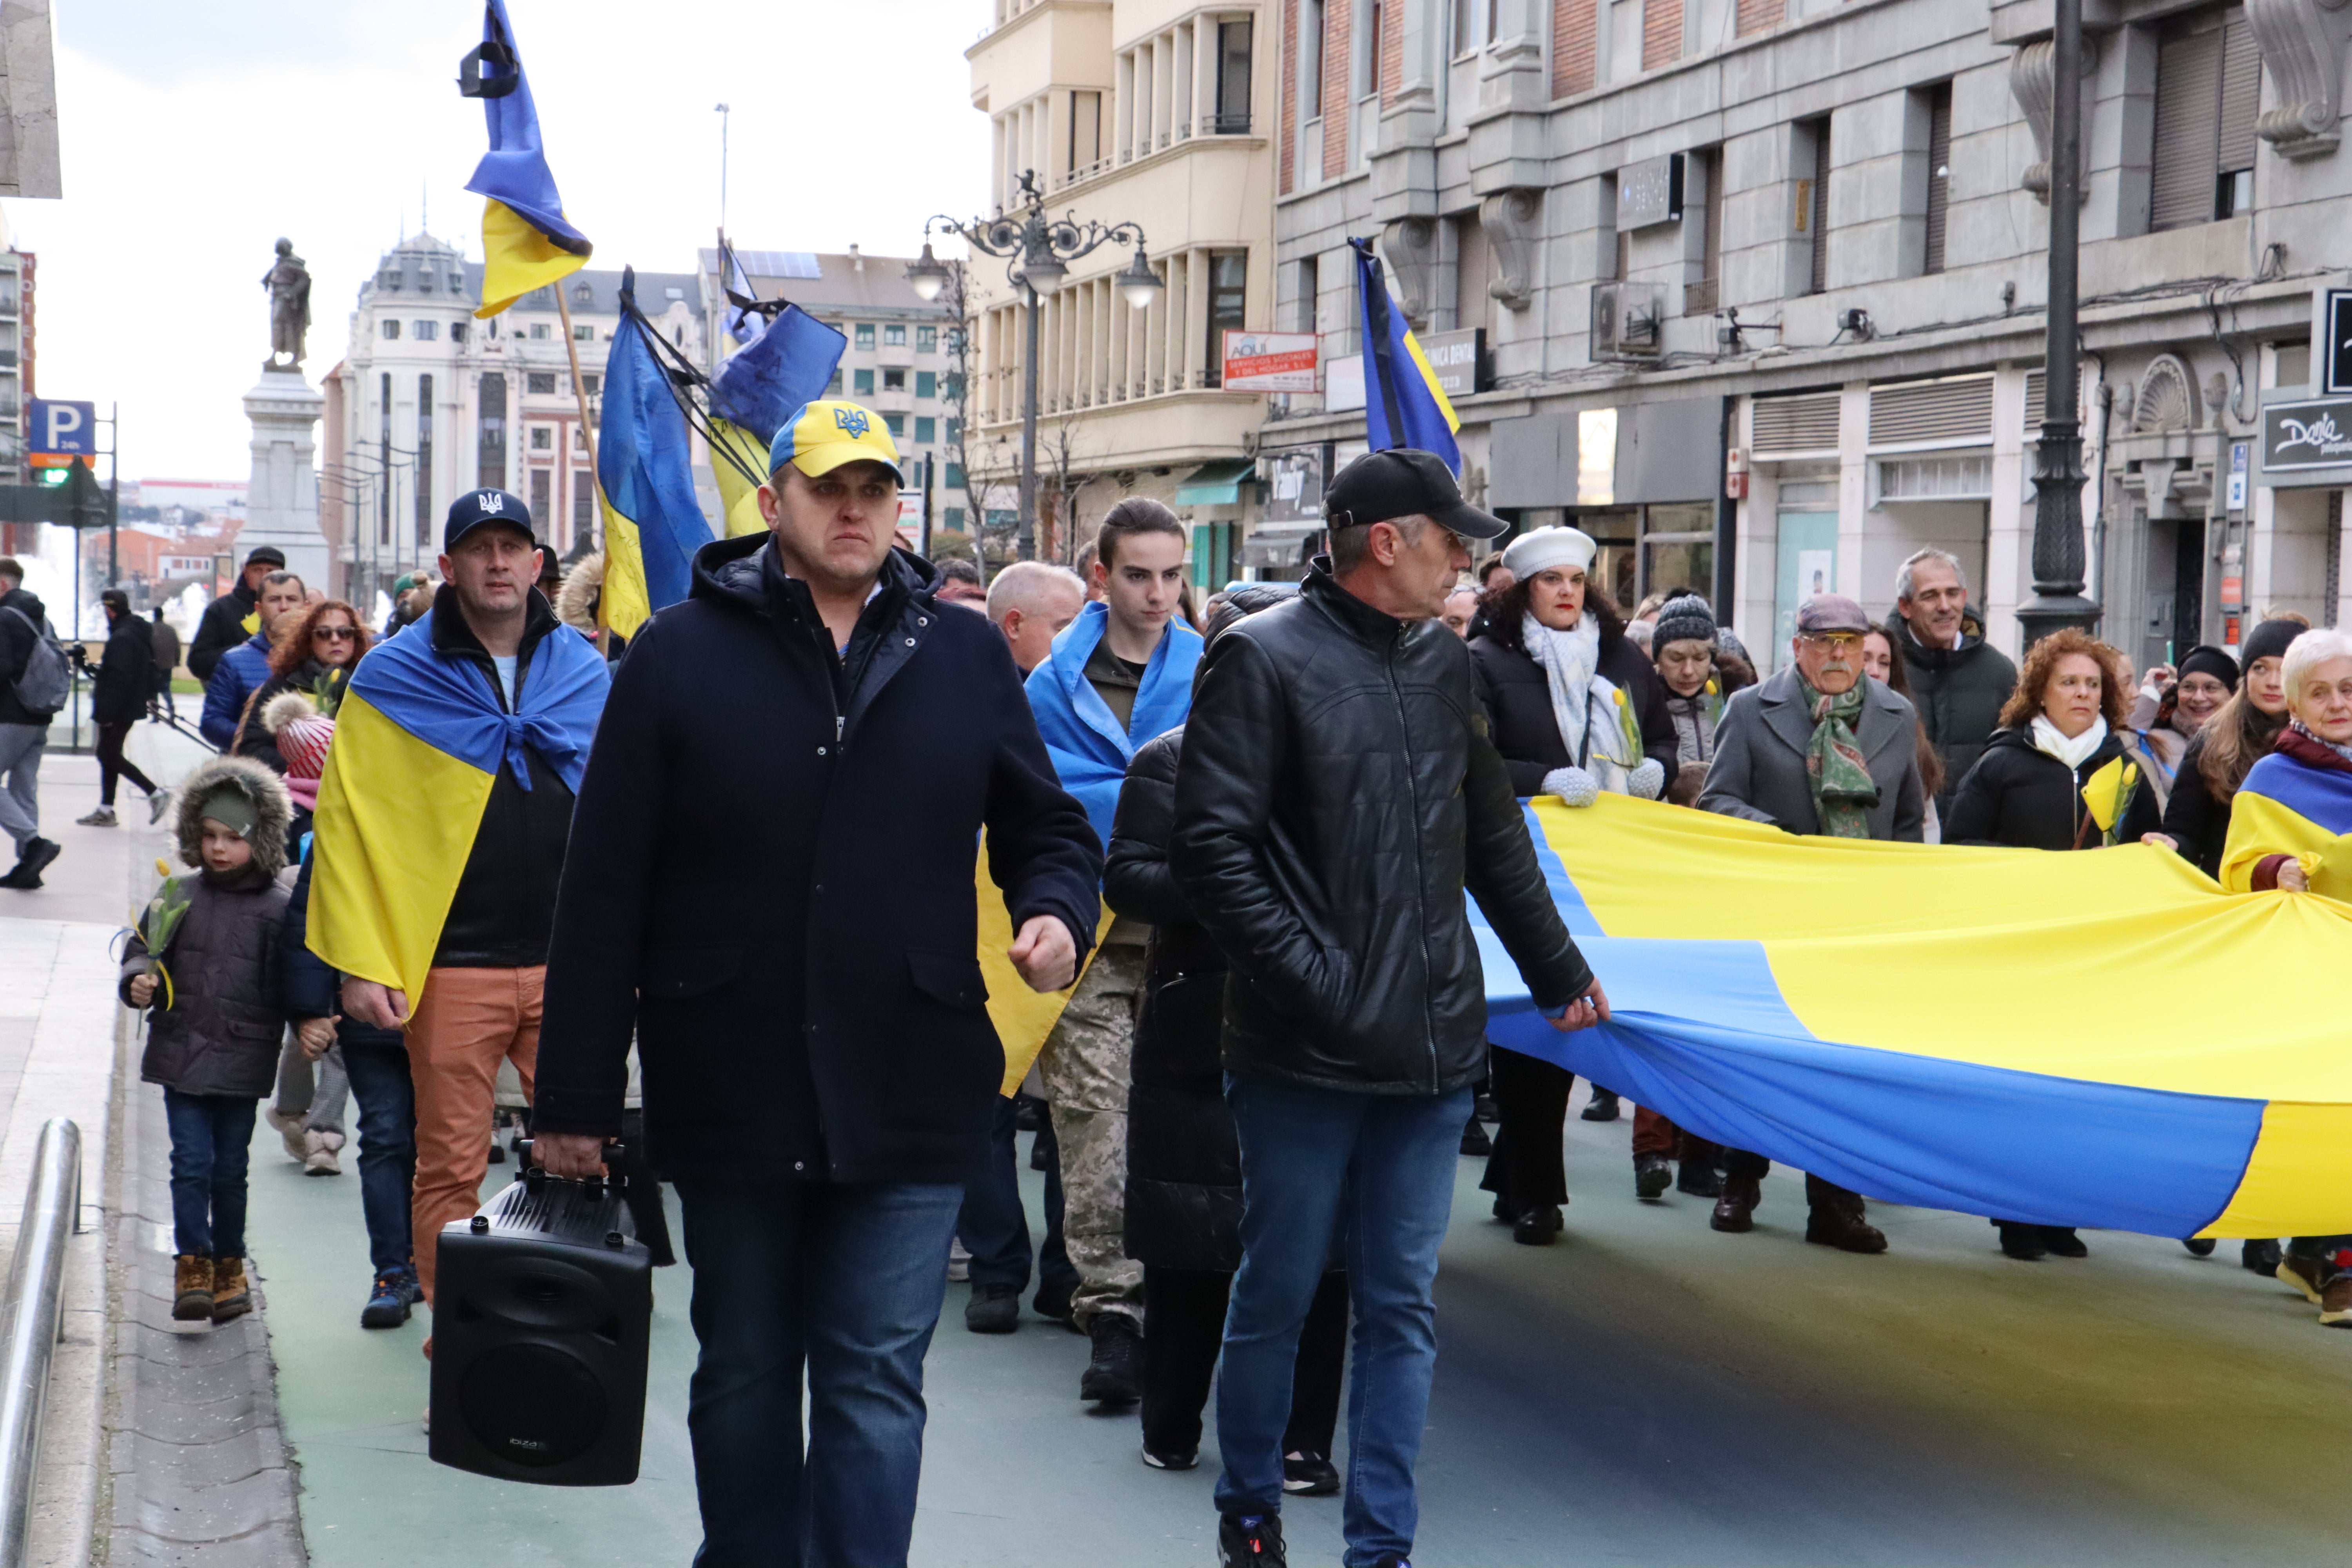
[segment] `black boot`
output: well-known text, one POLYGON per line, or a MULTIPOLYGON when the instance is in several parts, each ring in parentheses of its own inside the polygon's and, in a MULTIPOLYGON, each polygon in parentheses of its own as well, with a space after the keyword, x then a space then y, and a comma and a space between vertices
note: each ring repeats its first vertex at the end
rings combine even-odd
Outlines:
POLYGON ((1142 1337, 1136 1320, 1122 1313, 1102 1312, 1091 1319, 1087 1331, 1093 1347, 1091 1362, 1081 1377, 1081 1399, 1088 1403, 1130 1404, 1140 1398, 1142 1337))
POLYGON ((1753 1228, 1752 1212, 1760 1202, 1760 1179, 1751 1175, 1730 1175, 1724 1178, 1721 1193, 1710 1216, 1711 1228, 1725 1233, 1746 1233, 1753 1228))
POLYGON ((1646 1152, 1634 1155, 1633 1160, 1637 1196, 1643 1199, 1654 1199, 1662 1196, 1673 1183, 1674 1174, 1670 1163, 1663 1153, 1646 1152))
POLYGON ((2046 1249, 2053 1256, 2067 1258, 2080 1259, 2089 1257, 2087 1246, 2080 1239, 2074 1226, 2042 1226, 2042 1230, 2046 1249))
POLYGON ((1491 1156, 1494 1148, 1490 1136, 1474 1114, 1466 1122, 1459 1146, 1459 1153, 1464 1156, 1491 1156))
POLYGON ((1992 1221, 1999 1232, 2000 1251, 2007 1257, 2025 1261, 2040 1260, 2047 1256, 2049 1249, 2042 1227, 2032 1225, 2001 1222, 1992 1221))
POLYGON ((1553 1205, 1538 1205, 1527 1209, 1518 1215, 1514 1224, 1513 1240, 1517 1244, 1531 1246, 1549 1246, 1564 1228, 1564 1221, 1560 1209, 1553 1205))
POLYGON ((1711 1198, 1721 1196, 1723 1190, 1723 1178, 1711 1161, 1687 1157, 1681 1162, 1675 1189, 1685 1194, 1711 1198))
POLYGON ((1867 1223, 1864 1200, 1857 1196, 1845 1195, 1815 1199, 1811 1205, 1805 1239, 1811 1243, 1829 1246, 1861 1256, 1885 1253, 1888 1245, 1883 1233, 1867 1223))
POLYGON ((1617 1092, 1595 1085, 1590 1101, 1581 1114, 1582 1121, 1596 1122, 1614 1121, 1620 1118, 1620 1101, 1617 1092))
POLYGON ((2242 1250, 2242 1268, 2265 1278, 2273 1278, 2282 1259, 2282 1251, 2276 1238, 2255 1238, 2243 1241, 2242 1250))
POLYGON ((2210 1257, 2215 1252, 2218 1244, 2213 1237, 2200 1238, 2184 1238, 2182 1244, 2190 1255, 2200 1258, 2210 1257))

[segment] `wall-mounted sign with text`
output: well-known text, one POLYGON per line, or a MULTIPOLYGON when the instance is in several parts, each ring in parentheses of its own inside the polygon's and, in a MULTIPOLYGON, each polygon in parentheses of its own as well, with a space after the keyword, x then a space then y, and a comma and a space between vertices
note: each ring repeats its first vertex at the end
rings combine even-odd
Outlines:
POLYGON ((1314 333, 1277 333, 1227 330, 1223 333, 1222 384, 1226 390, 1261 392, 1313 392, 1317 390, 1318 339, 1314 333))
POLYGON ((2268 405, 2263 410, 2262 468, 2268 474, 2352 467, 2352 397, 2339 397, 2268 405))

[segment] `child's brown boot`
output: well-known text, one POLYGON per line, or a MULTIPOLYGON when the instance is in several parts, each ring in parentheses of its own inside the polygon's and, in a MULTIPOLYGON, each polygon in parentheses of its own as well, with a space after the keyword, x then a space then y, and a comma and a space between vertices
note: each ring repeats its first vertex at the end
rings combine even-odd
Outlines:
POLYGON ((215 1310, 214 1265, 210 1258, 190 1255, 178 1255, 175 1259, 175 1297, 172 1316, 178 1321, 204 1321, 211 1318, 215 1310))
POLYGON ((252 1309, 250 1290, 241 1258, 214 1259, 213 1298, 210 1311, 212 1321, 217 1325, 246 1314, 252 1309))

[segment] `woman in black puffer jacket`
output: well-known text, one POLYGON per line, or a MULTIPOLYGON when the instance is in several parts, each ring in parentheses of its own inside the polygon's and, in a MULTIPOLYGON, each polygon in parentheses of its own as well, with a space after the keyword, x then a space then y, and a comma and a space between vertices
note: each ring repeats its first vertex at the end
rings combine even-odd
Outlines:
MULTIPOLYGON (((1130 763, 1121 790, 1106 862, 1104 897, 1117 913, 1151 924, 1145 983, 1131 1056, 1125 1217, 1125 1251, 1145 1269, 1144 1384, 1140 1408, 1145 1461, 1157 1468, 1190 1469, 1196 1461, 1203 1408, 1219 1355, 1228 1292, 1239 1263, 1242 1193, 1237 1136, 1223 1098, 1220 1038, 1226 961, 1206 931, 1194 922, 1168 868, 1167 852, 1183 731, 1179 727, 1144 744, 1130 763)), ((1299 1341, 1285 1465, 1285 1489, 1322 1494, 1337 1489, 1339 1477, 1329 1461, 1343 1371, 1348 1303, 1345 1273, 1333 1270, 1318 1291, 1299 1341)), ((1210 636, 1287 595, 1287 585, 1239 589, 1212 617, 1210 636)))

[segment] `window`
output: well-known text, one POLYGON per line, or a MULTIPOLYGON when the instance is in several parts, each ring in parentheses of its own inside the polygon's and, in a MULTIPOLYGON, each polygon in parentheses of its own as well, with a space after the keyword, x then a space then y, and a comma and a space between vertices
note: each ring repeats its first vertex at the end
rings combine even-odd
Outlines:
POLYGON ((885 426, 894 439, 903 437, 905 434, 906 415, 893 412, 883 415, 885 426))
POLYGON ((529 504, 534 520, 543 520, 548 516, 551 507, 551 470, 541 468, 532 470, 530 477, 530 490, 529 504))
POLYGON ((1456 258, 1454 331, 1470 331, 1488 325, 1489 247, 1475 211, 1453 220, 1456 258))
POLYGON ((922 446, 935 443, 937 420, 934 416, 919 416, 915 418, 915 441, 922 446))
POLYGON ((966 513, 963 508, 951 507, 943 509, 943 526, 949 531, 961 532, 965 531, 966 523, 966 513))
POLYGON ((1304 0, 1306 16, 1303 32, 1308 43, 1301 62, 1303 83, 1304 116, 1308 119, 1318 118, 1323 112, 1323 70, 1328 41, 1328 19, 1324 0, 1304 0))
MULTIPOLYGON (((1702 230, 1699 237, 1698 279, 1685 285, 1683 312, 1685 317, 1710 316, 1718 307, 1720 290, 1723 165, 1722 149, 1711 148, 1690 153, 1686 167, 1702 184, 1698 211, 1702 230)), ((1685 219, 1691 215, 1686 205, 1685 219)))
POLYGON ((882 390, 903 392, 906 388, 906 370, 898 368, 887 368, 882 372, 882 390))
POLYGON ((927 399, 935 398, 938 395, 938 374, 931 371, 918 371, 916 374, 915 390, 918 398, 927 399))
POLYGON ((886 325, 883 331, 883 342, 885 346, 902 347, 907 344, 907 330, 903 324, 886 325))
POLYGON ((1103 94, 1097 90, 1078 90, 1069 94, 1069 132, 1066 172, 1075 174, 1082 170, 1091 170, 1101 159, 1101 109, 1103 94))
POLYGON ((1453 0, 1449 52, 1455 57, 1466 55, 1476 49, 1482 40, 1479 24, 1480 0, 1453 0))
POLYGON ((586 434, 583 427, 573 426, 572 429, 571 447, 575 452, 584 451, 587 446, 586 434))
POLYGON ((385 465, 378 479, 377 528, 379 544, 387 547, 393 543, 391 513, 389 458, 392 428, 393 378, 388 373, 381 374, 380 384, 378 453, 385 465))
POLYGON ((1385 26, 1389 23, 1384 0, 1371 0, 1369 10, 1363 72, 1357 89, 1357 97, 1373 97, 1379 92, 1385 26))
POLYGON ((938 329, 933 326, 918 326, 916 333, 916 348, 919 353, 936 353, 938 348, 938 329))
POLYGON ((1215 117, 1211 130, 1216 134, 1247 134, 1251 125, 1252 20, 1245 18, 1219 23, 1215 117))
POLYGON ((552 451, 552 432, 550 426, 543 425, 533 425, 530 431, 530 447, 534 451, 552 451))
POLYGON ((1701 502, 1643 507, 1640 596, 1685 589, 1711 598, 1713 595, 1713 504, 1701 502))
POLYGON ((1927 181, 1923 274, 1944 272, 1949 191, 1952 86, 1948 81, 1928 89, 1925 95, 1927 120, 1927 181))
POLYGON ((1296 263, 1297 298, 1294 308, 1297 314, 1295 331, 1312 333, 1318 331, 1319 277, 1318 258, 1308 257, 1296 263))
POLYGON ((579 305, 587 305, 593 301, 593 289, 589 284, 583 281, 574 285, 572 291, 572 303, 579 305))
POLYGON ((578 342, 592 342, 595 340, 596 331, 593 326, 574 326, 572 333, 573 339, 578 342))
POLYGON ((962 433, 961 417, 950 416, 945 419, 944 431, 944 438, 950 445, 961 441, 962 433))
POLYGON ((469 340, 469 322, 459 321, 450 323, 450 339, 453 342, 463 343, 469 340))
POLYGON ((572 475, 572 538, 575 542, 589 533, 593 529, 595 491, 590 469, 577 467, 572 475))
POLYGON ((2255 41, 2241 10, 2203 11, 2173 20, 2158 37, 2149 228, 2158 230, 2191 226, 2234 216, 2251 205, 2261 62, 2255 41))
POLYGON ((553 372, 528 372, 526 375, 526 393, 537 395, 553 395, 556 390, 556 377, 553 372))
POLYGON ((855 346, 861 350, 872 350, 876 347, 875 326, 870 323, 859 323, 855 326, 855 346))
POLYGON ((551 337, 550 324, 542 321, 530 323, 529 331, 529 338, 534 341, 547 341, 551 337))
POLYGON ((411 336, 414 341, 422 342, 437 341, 439 325, 438 321, 428 320, 418 320, 411 324, 411 336))
POLYGON ((418 384, 416 450, 415 478, 415 522, 416 542, 422 545, 432 538, 434 378, 430 374, 420 375, 418 384))
POLYGON ((1805 172, 1795 183, 1795 226, 1798 235, 1809 244, 1807 293, 1824 292, 1829 285, 1828 244, 1830 221, 1828 190, 1831 169, 1831 121, 1826 118, 1801 123, 1799 168, 1805 172))
POLYGON ((1219 385, 1223 358, 1223 334, 1227 331, 1242 331, 1244 326, 1245 285, 1247 255, 1244 251, 1218 251, 1209 257, 1209 291, 1205 355, 1207 385, 1219 385))
POLYGON ((858 369, 854 374, 854 393, 858 395, 870 395, 874 391, 875 384, 874 372, 870 369, 858 369))
POLYGON ((397 341, 401 336, 401 324, 399 321, 388 319, 382 321, 382 335, 385 341, 397 341))
POLYGON ((448 290, 454 294, 462 294, 465 290, 465 282, 463 273, 452 272, 446 276, 448 290))
POLYGON ((836 366, 832 374, 827 388, 828 394, 837 397, 843 389, 843 375, 841 370, 836 366))
POLYGON ((482 376, 479 390, 479 421, 478 439, 478 487, 504 488, 507 478, 507 449, 508 385, 504 374, 488 372, 482 376))
POLYGON ((945 465, 943 483, 946 489, 961 489, 966 488, 963 469, 960 464, 950 462, 945 465))
POLYGON ((591 396, 595 396, 600 393, 601 376, 595 374, 584 374, 582 377, 582 382, 584 392, 591 396))

